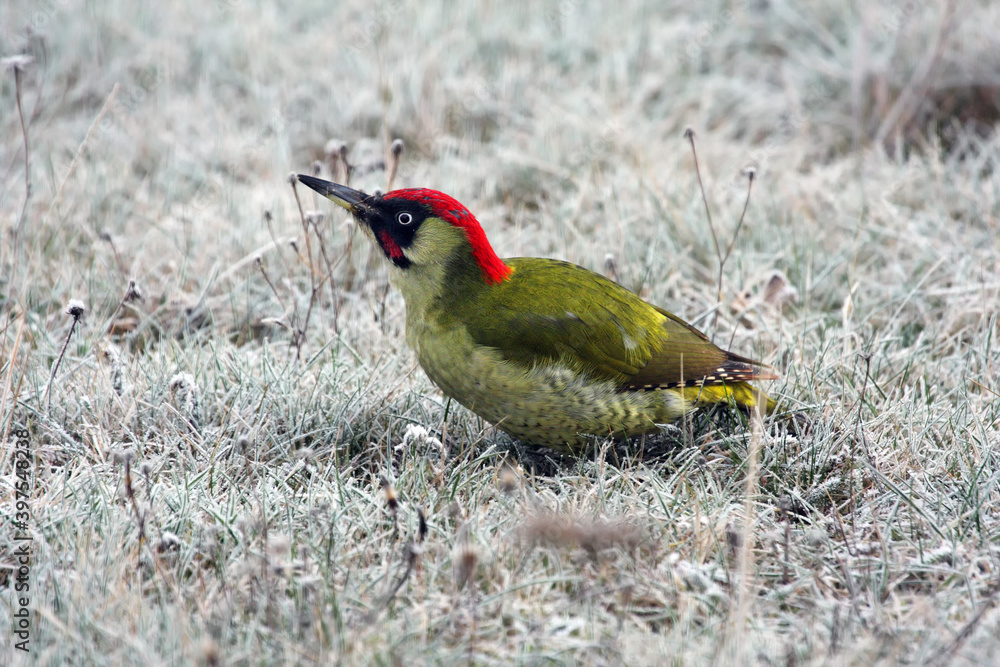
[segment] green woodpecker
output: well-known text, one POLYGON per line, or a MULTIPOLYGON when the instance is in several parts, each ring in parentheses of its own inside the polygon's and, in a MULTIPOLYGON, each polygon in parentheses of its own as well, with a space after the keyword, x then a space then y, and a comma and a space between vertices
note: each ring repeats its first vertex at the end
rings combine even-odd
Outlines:
POLYGON ((448 195, 429 189, 396 189, 384 195, 372 195, 306 175, 297 176, 301 182, 351 212, 362 229, 388 259, 392 284, 402 293, 406 306, 406 337, 424 371, 444 393, 515 438, 565 451, 579 450, 589 435, 624 437, 657 431, 657 425, 674 421, 699 406, 731 402, 750 410, 762 395, 767 413, 774 409, 775 402, 753 388, 747 381, 777 379, 766 365, 718 348, 702 333, 673 314, 648 303, 616 283, 576 265, 552 259, 532 258, 499 259, 479 223, 467 208, 448 195))

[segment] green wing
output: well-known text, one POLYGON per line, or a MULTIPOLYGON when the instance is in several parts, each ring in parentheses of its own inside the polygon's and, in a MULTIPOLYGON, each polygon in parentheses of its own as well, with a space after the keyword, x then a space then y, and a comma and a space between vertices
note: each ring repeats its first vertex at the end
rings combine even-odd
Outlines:
POLYGON ((664 310, 652 306, 619 285, 586 269, 561 261, 532 258, 519 258, 506 261, 514 270, 510 279, 478 294, 464 319, 475 342, 498 349, 506 360, 527 366, 557 361, 586 372, 596 378, 614 381, 624 389, 669 387, 682 383, 712 383, 763 378, 756 362, 724 352, 693 327, 664 310))

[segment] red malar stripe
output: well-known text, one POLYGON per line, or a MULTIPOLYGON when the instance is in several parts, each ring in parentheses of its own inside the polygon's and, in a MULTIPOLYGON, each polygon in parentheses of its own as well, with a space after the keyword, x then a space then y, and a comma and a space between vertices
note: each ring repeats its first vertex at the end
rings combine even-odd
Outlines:
POLYGON ((402 259, 404 254, 400 247, 395 242, 387 231, 382 230, 379 234, 380 241, 384 249, 389 253, 390 257, 394 260, 402 259))

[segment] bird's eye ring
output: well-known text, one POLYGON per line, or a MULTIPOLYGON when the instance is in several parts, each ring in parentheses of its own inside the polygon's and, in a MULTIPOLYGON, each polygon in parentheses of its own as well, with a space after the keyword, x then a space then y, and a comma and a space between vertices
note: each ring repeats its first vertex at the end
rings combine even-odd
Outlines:
POLYGON ((397 216, 397 222, 402 225, 410 225, 413 221, 413 217, 411 213, 403 211, 405 212, 400 212, 397 216))

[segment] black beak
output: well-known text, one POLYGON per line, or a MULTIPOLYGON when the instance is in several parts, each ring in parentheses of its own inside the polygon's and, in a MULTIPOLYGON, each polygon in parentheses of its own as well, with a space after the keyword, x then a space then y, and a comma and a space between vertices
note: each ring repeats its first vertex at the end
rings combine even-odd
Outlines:
POLYGON ((297 178, 300 182, 344 208, 353 213, 356 212, 356 205, 369 198, 367 194, 361 191, 352 189, 345 186, 303 174, 298 174, 297 178))

